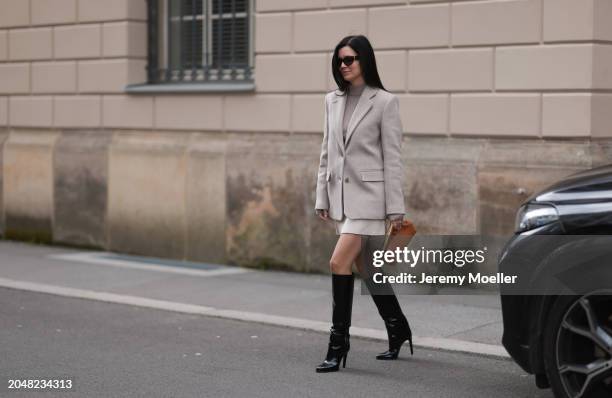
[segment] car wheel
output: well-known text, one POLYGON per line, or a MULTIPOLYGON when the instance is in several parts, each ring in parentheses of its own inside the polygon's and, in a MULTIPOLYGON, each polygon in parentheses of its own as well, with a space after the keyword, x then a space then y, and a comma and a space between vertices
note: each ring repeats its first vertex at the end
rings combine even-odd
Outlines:
POLYGON ((549 313, 544 332, 544 359, 546 370, 551 386, 556 397, 583 398, 612 397, 612 291, 598 291, 582 296, 560 296, 553 304, 549 313))

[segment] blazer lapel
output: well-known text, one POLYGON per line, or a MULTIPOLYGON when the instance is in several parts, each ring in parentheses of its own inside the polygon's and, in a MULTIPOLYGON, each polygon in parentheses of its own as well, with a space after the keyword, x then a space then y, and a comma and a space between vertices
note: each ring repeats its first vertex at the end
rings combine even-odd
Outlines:
POLYGON ((362 93, 350 119, 347 128, 347 132, 346 141, 343 145, 348 145, 350 139, 355 129, 358 124, 373 106, 373 102, 372 98, 376 95, 378 88, 369 86, 366 85, 362 93))
POLYGON ((345 146, 342 134, 343 117, 346 100, 346 95, 343 95, 341 90, 335 90, 336 96, 332 101, 331 118, 332 133, 342 153, 344 153, 344 148, 345 146))
POLYGON ((334 91, 336 95, 332 101, 331 120, 333 128, 332 129, 332 133, 342 152, 343 153, 357 125, 365 116, 374 104, 372 99, 376 94, 379 89, 376 87, 366 86, 352 114, 347 127, 347 132, 346 141, 345 143, 342 134, 342 130, 345 106, 347 95, 338 89, 334 91))

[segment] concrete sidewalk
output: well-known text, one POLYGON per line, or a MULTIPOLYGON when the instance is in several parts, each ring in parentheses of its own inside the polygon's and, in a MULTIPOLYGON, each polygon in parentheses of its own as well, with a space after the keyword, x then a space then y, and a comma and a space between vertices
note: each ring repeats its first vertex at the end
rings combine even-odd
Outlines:
MULTIPOLYGON (((331 316, 331 281, 329 275, 311 275, 286 272, 262 271, 212 264, 192 263, 103 252, 76 250, 62 247, 37 245, 11 241, 0 241, 0 287, 13 288, 183 312, 215 316, 325 332, 329 331, 331 316)), ((508 358, 506 351, 501 347, 502 321, 499 297, 492 295, 457 295, 451 296, 399 295, 398 297, 413 330, 415 346, 466 352, 508 358)), ((356 279, 351 336, 387 341, 383 323, 370 296, 361 294, 361 285, 356 279)))

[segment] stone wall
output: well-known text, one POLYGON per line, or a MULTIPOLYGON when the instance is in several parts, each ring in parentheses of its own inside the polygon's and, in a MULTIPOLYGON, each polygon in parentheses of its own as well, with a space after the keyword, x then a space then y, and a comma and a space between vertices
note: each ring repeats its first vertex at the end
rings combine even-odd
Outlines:
MULTIPOLYGON (((169 131, 79 131, 13 130, 0 133, 0 140, 3 144, 1 181, 3 217, 0 226, 5 238, 31 240, 169 258, 308 271, 326 271, 336 238, 334 227, 314 216, 314 194, 321 136, 317 134, 239 133, 230 134, 169 131)), ((504 238, 511 234, 517 207, 528 195, 562 177, 577 171, 608 163, 612 156, 612 140, 540 140, 421 137, 406 137, 402 146, 406 170, 404 185, 407 213, 422 234, 480 234, 504 238)))

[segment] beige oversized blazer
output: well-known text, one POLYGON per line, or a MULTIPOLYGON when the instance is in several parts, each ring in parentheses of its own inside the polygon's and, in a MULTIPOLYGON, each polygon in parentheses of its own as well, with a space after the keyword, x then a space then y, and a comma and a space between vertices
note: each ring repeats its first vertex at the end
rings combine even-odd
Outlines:
POLYGON ((336 220, 341 220, 344 212, 347 217, 357 219, 383 219, 389 214, 405 213, 404 198, 402 187, 403 175, 403 166, 401 158, 402 128, 399 112, 399 102, 397 96, 384 90, 367 85, 361 95, 347 127, 346 145, 343 141, 342 127, 346 96, 345 92, 338 90, 327 93, 325 99, 325 115, 324 132, 318 172, 315 209, 328 209, 330 218, 336 220))

